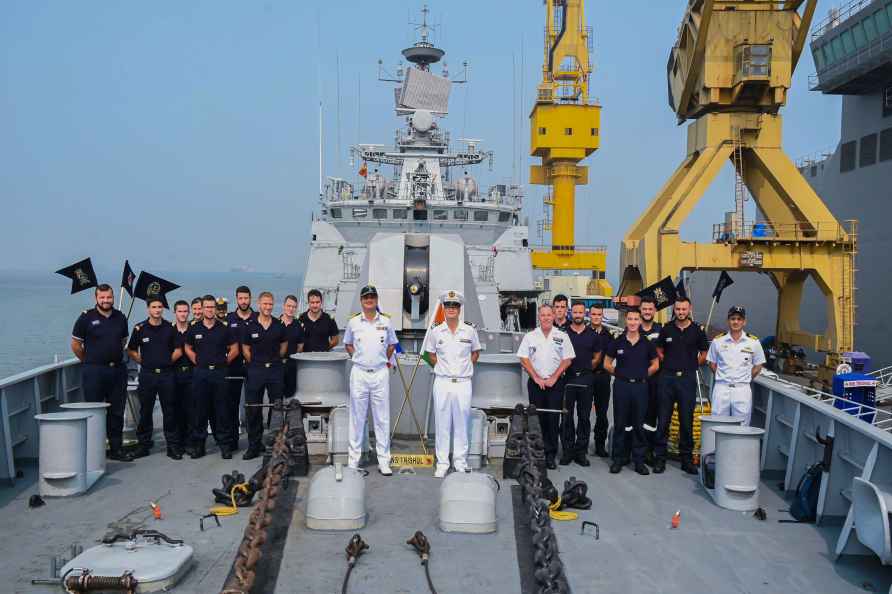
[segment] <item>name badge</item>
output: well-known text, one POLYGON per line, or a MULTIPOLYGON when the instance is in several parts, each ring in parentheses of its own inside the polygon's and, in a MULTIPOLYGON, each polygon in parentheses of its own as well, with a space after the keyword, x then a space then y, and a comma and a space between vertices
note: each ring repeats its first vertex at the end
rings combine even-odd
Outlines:
POLYGON ((151 342, 149 337, 144 337, 143 339, 142 337, 142 342, 145 343, 151 342))
POLYGON ((95 326, 100 324, 100 321, 98 320, 94 320, 90 323, 95 326))
POLYGON ((252 332, 251 337, 256 339, 257 338, 259 337, 259 333, 253 333, 252 332))
POLYGON ((672 337, 667 337, 666 340, 667 343, 671 343, 673 341, 672 337))
POLYGON ((196 334, 195 337, 195 339, 199 340, 203 338, 203 335, 201 334, 196 334))
POLYGON ((460 339, 459 342, 468 344, 472 344, 472 340, 468 339, 460 339))
POLYGON ((232 323, 231 322, 230 327, 235 328, 239 325, 236 323, 232 323))
POLYGON ((386 330, 387 328, 387 326, 383 325, 376 325, 375 329, 381 331, 386 330))
POLYGON ((554 337, 553 340, 556 344, 561 344, 563 343, 563 339, 562 338, 554 337))
POLYGON ((620 355, 624 354, 624 349, 618 349, 617 352, 618 355, 620 355))

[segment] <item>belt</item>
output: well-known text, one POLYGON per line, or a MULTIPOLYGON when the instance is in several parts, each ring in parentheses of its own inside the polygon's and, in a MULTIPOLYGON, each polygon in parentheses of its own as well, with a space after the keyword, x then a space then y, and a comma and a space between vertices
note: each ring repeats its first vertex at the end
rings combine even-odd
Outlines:
POLYGON ((141 371, 147 373, 159 374, 169 372, 171 369, 171 367, 165 367, 161 368, 142 368, 141 371))
POLYGON ((575 377, 578 377, 584 375, 591 374, 594 372, 591 370, 584 369, 582 370, 570 370, 569 373, 575 377))
POLYGON ((101 366, 106 367, 113 367, 111 368, 117 367, 121 365, 121 363, 117 362, 106 362, 104 363, 88 363, 88 364, 101 366))
POLYGON ((632 378, 616 377, 617 380, 623 381, 629 383, 635 384, 639 383, 643 383, 647 380, 646 379, 638 378, 632 378))
POLYGON ((191 371, 194 368, 191 366, 179 366, 177 369, 178 371, 185 372, 191 371))
POLYGON ((207 364, 203 365, 199 365, 200 368, 209 370, 222 369, 223 369, 227 366, 220 364, 207 364))
POLYGON ((354 364, 353 369, 357 369, 368 373, 372 373, 377 372, 384 368, 385 367, 375 368, 367 368, 356 365, 355 366, 354 364))
POLYGON ((720 382, 716 382, 716 384, 723 386, 725 386, 731 388, 741 387, 750 385, 750 382, 740 382, 734 383, 720 382))
POLYGON ((257 362, 253 363, 248 367, 263 368, 269 368, 278 367, 281 363, 277 361, 261 363, 257 362))
POLYGON ((436 375, 436 379, 446 381, 453 383, 459 383, 467 381, 470 381, 471 378, 459 377, 437 376, 436 375))
POLYGON ((682 377, 693 372, 689 370, 665 370, 664 373, 666 373, 671 376, 680 377, 682 377))

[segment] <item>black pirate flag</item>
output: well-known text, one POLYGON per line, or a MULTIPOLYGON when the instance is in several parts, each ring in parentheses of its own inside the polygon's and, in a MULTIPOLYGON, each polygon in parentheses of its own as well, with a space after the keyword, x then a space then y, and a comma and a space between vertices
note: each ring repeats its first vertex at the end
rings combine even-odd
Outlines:
POLYGON ((684 276, 680 275, 677 283, 675 287, 676 295, 676 299, 683 298, 687 298, 687 292, 685 287, 684 276))
POLYGON ((713 292, 712 296, 716 303, 718 303, 724 290, 734 282, 731 278, 726 271, 722 271, 718 280, 715 288, 713 292))
POLYGON ((96 287, 98 283, 90 258, 87 258, 81 261, 56 271, 56 273, 66 277, 72 280, 71 295, 92 287, 96 287))
POLYGON ((125 260, 124 268, 122 274, 121 287, 125 289, 128 294, 133 298, 134 281, 136 277, 132 269, 129 264, 129 260, 125 260))
POLYGON ((169 308, 166 298, 167 293, 179 288, 181 286, 144 271, 142 271, 137 279, 134 291, 134 298, 138 298, 146 301, 150 298, 156 297, 160 298, 165 308, 169 308))
POLYGON ((643 297, 648 296, 653 298, 658 311, 672 305, 677 300, 676 288, 671 278, 667 276, 659 282, 644 289, 636 294, 639 297, 643 297))

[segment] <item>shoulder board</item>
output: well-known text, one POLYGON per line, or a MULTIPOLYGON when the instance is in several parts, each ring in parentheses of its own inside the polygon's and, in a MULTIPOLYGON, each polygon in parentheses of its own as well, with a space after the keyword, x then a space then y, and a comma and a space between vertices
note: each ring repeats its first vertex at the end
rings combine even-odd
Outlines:
POLYGON ((380 315, 385 317, 387 318, 389 318, 392 317, 388 314, 384 312, 379 312, 380 315))
POLYGON ((705 326, 701 324, 699 326, 700 330, 705 332, 705 326))
POLYGON ((141 330, 142 326, 139 324, 137 324, 134 329, 138 331, 141 330))
POLYGON ((468 321, 464 321, 463 323, 467 325, 472 327, 472 328, 476 326, 472 323, 468 321))
POLYGON ((357 312, 359 313, 355 313, 350 316, 351 319, 361 315, 361 312, 357 312))
POLYGON ((722 332, 720 333, 713 338, 716 339, 717 339, 725 337, 728 333, 726 332, 722 332))
POLYGON ((755 336, 757 335, 747 333, 747 336, 752 339, 755 340, 759 340, 758 336, 755 336))
POLYGON ((85 310, 87 309, 83 310, 81 315, 85 315, 88 314, 89 310, 85 310))
POLYGON ((197 320, 191 320, 189 324, 190 326, 194 325, 199 321, 197 320))

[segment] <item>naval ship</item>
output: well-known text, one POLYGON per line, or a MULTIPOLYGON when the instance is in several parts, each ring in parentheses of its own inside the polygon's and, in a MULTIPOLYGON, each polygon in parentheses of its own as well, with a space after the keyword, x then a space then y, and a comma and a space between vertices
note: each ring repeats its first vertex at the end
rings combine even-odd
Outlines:
MULTIPOLYGON (((95 408, 85 405, 78 360, 72 359, 29 370, 0 381, 0 524, 6 537, 0 545, 2 592, 170 591, 188 593, 244 592, 461 593, 698 593, 703 592, 834 593, 891 591, 892 417, 885 409, 861 404, 854 412, 836 397, 801 386, 787 377, 765 372, 754 382, 755 482, 723 486, 681 473, 674 464, 661 476, 609 475, 606 461, 593 457, 591 467, 563 466, 546 474, 555 487, 585 481, 591 505, 575 518, 547 520, 528 478, 512 474, 519 431, 529 454, 536 425, 513 409, 526 403, 525 381, 514 354, 522 332, 535 324, 535 306, 548 289, 533 269, 528 229, 521 221, 522 187, 504 184, 481 190, 472 170, 490 158, 478 140, 465 139, 456 150, 446 130, 450 79, 432 70, 446 52, 431 43, 423 26, 420 40, 402 53, 410 65, 394 80, 394 113, 401 126, 393 147, 360 144, 353 151, 367 176, 359 188, 342 179, 328 178, 313 225, 304 287, 321 289, 325 308, 341 326, 358 306, 358 287, 376 284, 382 310, 391 315, 402 345, 391 378, 391 417, 397 472, 391 477, 344 469, 348 358, 344 352, 298 354, 298 387, 288 410, 274 412, 264 461, 222 460, 213 453, 199 461, 173 461, 159 452, 130 464, 104 461, 95 408), (470 460, 475 493, 488 502, 485 529, 460 531, 446 519, 447 484, 467 479, 464 473, 437 480, 425 462, 431 447, 430 372, 418 354, 441 292, 449 288, 466 294, 465 320, 476 325, 485 348, 475 371, 470 460), (252 504, 232 514, 209 515, 222 475, 258 473, 266 476, 252 504), (786 523, 800 477, 818 463, 816 517, 813 523, 786 523), (759 501, 757 510, 731 511, 715 503, 722 488, 725 497, 759 501), (302 450, 310 465, 283 475, 284 459, 302 450), (70 439, 77 434, 80 448, 52 449, 50 439, 70 439), (35 502, 32 496, 75 484, 70 492, 35 502), (98 458, 78 453, 99 448, 98 458)), ((582 0, 546 0, 559 18, 582 0)), ((539 472, 533 460, 521 458, 527 474, 539 472)), ((374 471, 373 447, 364 464, 374 471)), ((548 26, 566 27, 567 19, 558 18, 548 26)), ((710 389, 705 370, 701 390, 710 389)))

